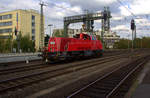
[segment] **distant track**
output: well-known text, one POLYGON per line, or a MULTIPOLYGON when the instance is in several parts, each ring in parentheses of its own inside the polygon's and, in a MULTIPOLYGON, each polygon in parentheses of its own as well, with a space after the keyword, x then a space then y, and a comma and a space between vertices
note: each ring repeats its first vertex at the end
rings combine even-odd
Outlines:
MULTIPOLYGON (((45 64, 41 62, 37 62, 36 64, 32 63, 34 64, 27 64, 29 65, 25 64, 20 66, 13 67, 13 66, 10 68, 8 68, 0 69, 0 76, 3 75, 5 75, 13 73, 27 71, 34 70, 42 68, 51 67, 56 66, 56 64, 45 64)), ((118 58, 118 56, 127 55, 125 54, 118 54, 114 56, 109 55, 111 56, 109 56, 98 58, 92 59, 91 61, 91 59, 86 62, 82 63, 84 64, 88 64, 89 62, 93 62, 93 60, 96 62, 97 61, 101 60, 102 61, 106 59, 109 59, 107 61, 111 60, 111 58, 113 58, 117 56, 118 58)), ((57 66, 59 65, 58 63, 57 66)))
MULTIPOLYGON (((128 52, 128 50, 123 50, 119 51, 119 50, 114 51, 110 50, 112 51, 104 51, 104 56, 108 56, 120 54, 126 52, 128 52)), ((14 65, 23 64, 24 63, 25 65, 26 61, 27 60, 22 60, 24 61, 16 61, 8 62, 0 63, 1 66, 0 67, 3 65, 4 66, 10 66, 14 65)), ((39 59, 33 60, 28 59, 30 63, 31 62, 42 60, 43 59, 39 59)), ((17 57, 19 56, 11 56, 9 57, 8 58, 10 58, 17 57)), ((6 58, 8 57, 0 57, 1 58, 5 58, 8 59, 6 58)))

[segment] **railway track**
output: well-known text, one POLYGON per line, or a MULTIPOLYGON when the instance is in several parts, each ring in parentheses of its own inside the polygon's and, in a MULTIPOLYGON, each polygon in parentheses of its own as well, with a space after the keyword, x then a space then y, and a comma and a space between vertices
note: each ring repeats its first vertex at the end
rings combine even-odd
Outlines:
POLYGON ((45 67, 43 63, 38 63, 36 64, 31 64, 23 66, 11 67, 13 68, 0 69, 0 75, 5 75, 18 72, 27 71, 36 69, 48 67, 50 65, 45 65, 45 67))
MULTIPOLYGON (((60 64, 50 64, 52 65, 41 63, 43 62, 39 62, 37 63, 33 64, 35 63, 31 64, 22 66, 19 66, 7 68, 0 69, 0 76, 3 75, 5 75, 19 72, 27 71, 39 69, 49 67, 57 66, 60 64)), ((101 60, 102 61, 106 59, 114 58, 115 57, 122 56, 122 53, 121 55, 117 54, 116 56, 108 56, 101 58, 96 59, 94 60, 95 62, 101 60)), ((88 61, 83 63, 83 64, 87 64, 92 61, 93 63, 93 59, 88 61)))
POLYGON ((96 65, 112 61, 121 57, 123 57, 127 54, 124 55, 114 56, 103 58, 101 58, 101 61, 99 58, 94 60, 95 61, 91 60, 81 63, 75 64, 73 64, 69 66, 64 67, 62 66, 59 67, 54 70, 54 69, 52 70, 48 70, 38 71, 31 74, 27 74, 27 73, 23 75, 19 76, 13 77, 8 78, 0 80, 0 94, 10 91, 30 85, 34 83, 38 83, 38 82, 42 81, 55 77, 62 75, 68 74, 73 72, 76 71, 77 71, 88 68, 95 66, 98 66, 96 65))
MULTIPOLYGON (((120 51, 119 50, 115 51, 111 50, 112 51, 104 51, 104 56, 111 56, 121 54, 125 52, 130 52, 128 50, 124 50, 120 51)), ((5 63, 7 62, 4 63, 0 63, 1 66, 0 67, 2 66, 6 67, 4 66, 8 67, 6 66, 10 66, 14 65, 12 66, 21 65, 25 64, 26 60, 23 61, 19 61, 9 62, 5 63)), ((31 62, 35 62, 40 61, 43 59, 31 60, 27 59, 31 62)), ((3 58, 7 58, 5 57, 3 57, 3 58)), ((13 59, 13 56, 12 57, 13 59)), ((1 58, 2 58, 2 57, 1 57, 1 58)))
POLYGON ((93 82, 84 87, 68 96, 67 98, 123 98, 126 93, 132 84, 138 73, 142 68, 144 64, 148 61, 148 56, 141 58, 127 65, 121 67, 107 74, 93 82))
MULTIPOLYGON (((116 50, 105 50, 104 52, 104 56, 109 56, 121 54, 126 52, 127 53, 132 51, 130 50, 118 50, 114 49, 116 50)), ((0 67, 3 66, 11 66, 14 65, 12 66, 16 65, 21 64, 19 65, 24 64, 25 64, 26 61, 13 61, 15 62, 10 62, 0 63, 1 66, 0 67)), ((147 49, 142 49, 140 50, 135 50, 135 52, 141 51, 139 52, 143 51, 147 51, 147 49)), ((33 62, 41 60, 42 59, 33 60, 27 59, 31 62, 33 62)), ((7 58, 5 57, 0 57, 3 58, 7 58)), ((13 56, 12 55, 12 57, 13 57, 13 56)))

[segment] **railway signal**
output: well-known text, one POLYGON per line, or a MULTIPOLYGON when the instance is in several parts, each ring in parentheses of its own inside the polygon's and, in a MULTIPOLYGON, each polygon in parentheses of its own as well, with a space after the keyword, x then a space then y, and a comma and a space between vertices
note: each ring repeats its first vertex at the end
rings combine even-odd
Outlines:
POLYGON ((136 39, 136 27, 134 19, 131 20, 131 24, 132 36, 132 50, 134 47, 134 43, 136 39))
POLYGON ((135 30, 135 22, 133 18, 131 21, 131 30, 135 30))

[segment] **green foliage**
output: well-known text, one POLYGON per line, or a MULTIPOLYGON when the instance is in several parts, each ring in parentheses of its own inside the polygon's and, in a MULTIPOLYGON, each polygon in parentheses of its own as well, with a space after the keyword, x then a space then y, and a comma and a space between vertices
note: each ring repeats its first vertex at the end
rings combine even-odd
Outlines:
POLYGON ((0 39, 0 53, 6 53, 10 52, 11 48, 11 39, 6 39, 8 40, 4 39, 0 39))
POLYGON ((120 41, 119 42, 115 42, 114 47, 120 49, 128 49, 126 48, 131 47, 131 40, 124 39, 120 39, 120 41))
POLYGON ((31 40, 30 40, 29 36, 23 36, 25 37, 21 37, 20 40, 20 48, 21 48, 23 52, 34 52, 35 51, 34 46, 35 48, 35 43, 34 45, 35 42, 31 40))
POLYGON ((0 53, 6 53, 11 52, 11 45, 12 43, 12 48, 13 48, 17 49, 18 52, 18 42, 20 43, 20 48, 22 51, 23 52, 34 52, 35 50, 35 42, 31 40, 30 40, 29 36, 25 36, 23 37, 20 35, 22 34, 18 35, 19 36, 17 40, 15 40, 11 41, 11 39, 7 39, 3 40, 5 39, 0 39, 0 53))
MULTIPOLYGON (((137 37, 134 41, 134 48, 150 48, 150 37, 143 37, 142 39, 138 38, 137 37)), ((115 43, 114 46, 116 48, 121 49, 125 49, 133 47, 132 46, 132 41, 127 39, 120 39, 120 41, 115 43)))
POLYGON ((4 50, 5 46, 4 44, 5 42, 5 41, 1 39, 0 40, 0 51, 1 53, 4 52, 5 48, 4 50))
POLYGON ((11 39, 8 39, 5 43, 5 51, 6 49, 8 53, 11 49, 11 39))
POLYGON ((141 43, 142 48, 150 48, 150 37, 143 37, 141 43))

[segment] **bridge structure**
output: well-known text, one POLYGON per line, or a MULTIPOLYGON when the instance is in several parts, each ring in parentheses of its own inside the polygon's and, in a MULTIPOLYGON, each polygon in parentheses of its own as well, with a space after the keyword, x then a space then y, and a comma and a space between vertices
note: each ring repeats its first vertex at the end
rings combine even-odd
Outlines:
POLYGON ((101 30, 102 35, 101 33, 101 35, 103 39, 103 35, 105 31, 108 31, 109 33, 110 27, 110 18, 112 18, 111 13, 109 9, 109 7, 104 7, 104 11, 103 11, 99 13, 89 13, 78 15, 66 17, 64 17, 64 34, 66 38, 68 36, 67 31, 68 33, 68 28, 71 23, 74 23, 83 22, 83 23, 85 26, 85 32, 92 32, 94 27, 93 24, 94 26, 94 20, 100 20, 100 18, 102 22, 101 27, 102 32, 101 30))

